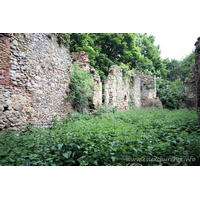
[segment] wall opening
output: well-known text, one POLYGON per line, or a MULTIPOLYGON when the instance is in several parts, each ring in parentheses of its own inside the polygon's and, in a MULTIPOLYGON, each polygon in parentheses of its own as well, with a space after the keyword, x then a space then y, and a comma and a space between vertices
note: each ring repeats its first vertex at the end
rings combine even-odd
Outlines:
POLYGON ((3 113, 4 112, 8 110, 8 106, 4 107, 3 113))
POLYGON ((125 94, 124 99, 125 102, 127 100, 127 96, 125 94))

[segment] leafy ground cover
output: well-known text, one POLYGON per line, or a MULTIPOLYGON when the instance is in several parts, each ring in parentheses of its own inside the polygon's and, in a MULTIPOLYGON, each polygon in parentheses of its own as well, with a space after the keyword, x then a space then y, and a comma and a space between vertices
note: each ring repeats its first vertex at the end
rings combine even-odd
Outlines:
POLYGON ((23 165, 32 166, 155 166, 160 165, 167 166, 200 165, 200 131, 197 119, 197 115, 195 111, 183 110, 176 110, 136 109, 127 111, 111 112, 110 113, 100 110, 92 115, 74 113, 67 117, 61 122, 54 121, 54 126, 48 130, 32 127, 17 132, 11 131, 4 131, 0 136, 0 165, 5 166, 19 166, 23 165))

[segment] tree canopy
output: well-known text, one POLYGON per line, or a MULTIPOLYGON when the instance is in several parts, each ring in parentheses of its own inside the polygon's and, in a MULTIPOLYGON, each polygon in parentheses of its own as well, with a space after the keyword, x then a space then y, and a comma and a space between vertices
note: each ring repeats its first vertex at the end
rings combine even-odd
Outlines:
POLYGON ((190 53, 192 54, 187 55, 184 59, 180 60, 172 59, 171 61, 168 59, 166 59, 163 61, 169 71, 168 75, 167 76, 167 80, 172 81, 176 81, 174 80, 178 79, 182 81, 182 83, 186 83, 185 82, 188 77, 190 73, 194 73, 195 71, 195 52, 194 50, 190 53))
POLYGON ((140 70, 146 74, 151 75, 156 75, 165 78, 167 75, 166 65, 164 65, 162 60, 160 56, 160 52, 159 47, 154 45, 154 41, 155 37, 153 35, 147 36, 147 34, 125 33, 71 33, 70 36, 70 51, 75 52, 81 51, 85 51, 88 55, 92 65, 93 65, 103 80, 105 79, 108 74, 108 70, 111 65, 115 65, 126 64, 130 70, 134 68, 140 70))

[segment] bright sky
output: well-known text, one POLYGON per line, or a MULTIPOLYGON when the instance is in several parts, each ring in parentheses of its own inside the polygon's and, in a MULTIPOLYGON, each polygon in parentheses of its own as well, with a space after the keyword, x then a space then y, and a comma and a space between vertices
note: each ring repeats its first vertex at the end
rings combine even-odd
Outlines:
POLYGON ((199 11, 200 5, 200 1, 198 0, 183 1, 173 0, 164 1, 154 0, 151 1, 141 0, 146 9, 143 13, 148 13, 145 18, 143 22, 147 21, 148 23, 144 26, 141 27, 146 29, 145 32, 149 34, 152 33, 155 37, 155 44, 160 44, 161 56, 163 59, 167 58, 171 59, 173 58, 179 60, 183 58, 187 55, 190 54, 195 47, 194 45, 200 35, 199 11), (154 3, 155 7, 151 7, 154 3))
MULTIPOLYGON (((195 47, 194 45, 197 40, 198 37, 200 37, 200 26, 199 28, 199 32, 197 31, 189 32, 185 32, 179 33, 181 32, 173 33, 175 32, 168 33, 170 32, 164 33, 165 32, 157 33, 150 33, 155 36, 155 45, 160 45, 161 55, 162 58, 164 59, 168 58, 170 59, 174 59, 172 58, 179 60, 190 54, 195 47)), ((150 35, 149 32, 148 35, 150 35)))
MULTIPOLYGON (((23 9, 23 13, 14 8, 17 7, 19 3, 18 1, 13 1, 12 6, 13 10, 11 12, 14 17, 10 16, 10 21, 4 19, 1 23, 0 32, 14 32, 28 33, 35 32, 58 33, 62 32, 69 33, 102 33, 100 32, 109 33, 147 33, 155 36, 155 44, 160 45, 161 55, 163 59, 167 58, 171 59, 174 58, 179 60, 191 53, 194 48, 194 44, 200 35, 200 19, 199 15, 200 11, 200 0, 181 1, 177 0, 159 1, 161 0, 139 0, 141 1, 133 0, 131 7, 130 5, 130 1, 124 0, 123 3, 119 1, 113 4, 113 1, 104 0, 92 9, 88 6, 86 2, 90 3, 90 0, 83 1, 79 1, 78 6, 76 1, 70 1, 71 6, 68 4, 68 8, 76 7, 76 11, 73 9, 68 9, 67 12, 65 6, 61 7, 57 3, 56 5, 52 4, 52 9, 57 12, 52 15, 51 9, 46 9, 46 3, 38 0, 34 0, 39 2, 39 8, 36 3, 34 4, 35 8, 29 9, 23 9), (19 21, 23 18, 23 24, 15 23, 15 21, 19 21), (35 15, 34 10, 38 10, 37 15, 35 15), (29 18, 23 17, 29 14, 29 18), (46 16, 43 12, 45 8, 46 16), (54 7, 58 6, 58 10, 54 7), (8 27, 5 29, 1 27, 8 27)), ((1 12, 2 18, 7 15, 6 10, 1 12)))

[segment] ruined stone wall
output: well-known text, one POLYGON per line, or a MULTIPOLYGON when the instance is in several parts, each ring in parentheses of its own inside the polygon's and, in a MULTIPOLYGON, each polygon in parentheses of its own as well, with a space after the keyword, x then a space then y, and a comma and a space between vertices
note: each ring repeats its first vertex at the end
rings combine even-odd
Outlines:
POLYGON ((139 108, 141 107, 141 78, 139 76, 135 76, 133 77, 129 79, 128 78, 128 83, 130 84, 129 88, 130 92, 130 96, 129 97, 131 98, 127 99, 130 101, 128 102, 133 101, 136 107, 139 108))
POLYGON ((5 113, 6 110, 10 109, 9 103, 10 105, 9 96, 9 92, 10 94, 9 87, 10 79, 9 75, 10 67, 10 34, 0 34, 0 130, 3 129, 3 128, 7 122, 6 116, 5 113))
POLYGON ((196 108, 196 78, 195 74, 191 73, 186 81, 185 86, 185 97, 186 97, 181 103, 180 108, 196 108))
POLYGON ((195 74, 192 73, 192 75, 191 73, 186 81, 185 92, 186 96, 188 96, 193 103, 194 101, 194 106, 196 106, 196 78, 195 74))
POLYGON ((1 38, 0 49, 0 54, 4 57, 5 52, 9 59, 5 60, 1 60, 1 71, 7 71, 4 74, 5 81, 1 83, 1 107, 0 115, 1 119, 1 129, 5 128, 16 127, 25 123, 29 123, 38 126, 42 125, 42 126, 47 127, 51 122, 53 116, 58 114, 58 118, 61 118, 67 114, 71 108, 70 103, 65 101, 64 99, 69 81, 69 65, 71 61, 68 51, 65 47, 60 47, 57 42, 56 34, 52 34, 50 39, 47 34, 30 34, 10 34, 1 38))
POLYGON ((117 106, 119 110, 128 110, 129 108, 129 104, 128 106, 130 92, 129 88, 129 84, 127 80, 128 79, 123 80, 123 68, 121 67, 115 66, 111 66, 109 69, 109 73, 107 78, 104 82, 105 86, 105 104, 115 106, 117 106))
MULTIPOLYGON (((64 97, 70 93, 69 86, 69 78, 72 62, 77 62, 80 67, 90 72, 92 76, 92 80, 96 83, 93 94, 93 99, 89 102, 90 109, 93 110, 102 104, 102 85, 100 77, 92 66, 90 66, 90 61, 87 54, 84 52, 71 53, 71 57, 67 48, 57 43, 57 34, 48 34, 44 33, 40 34, 34 33, 18 34, 0 34, 0 130, 8 129, 14 129, 23 124, 31 124, 37 126, 49 127, 54 116, 59 120, 66 116, 72 108, 70 101, 64 97)), ((110 105, 117 106, 119 110, 129 110, 129 103, 133 101, 138 108, 147 106, 149 99, 156 100, 156 91, 153 89, 141 89, 141 85, 151 79, 155 82, 154 78, 145 76, 139 76, 123 77, 123 67, 110 66, 108 78, 105 81, 105 102, 110 105)))
POLYGON ((156 77, 146 76, 139 76, 135 75, 129 76, 124 76, 123 73, 123 67, 115 66, 111 66, 109 70, 108 78, 104 81, 105 85, 105 103, 108 105, 117 106, 119 111, 120 110, 128 110, 130 109, 129 104, 130 102, 134 102, 134 103, 137 108, 144 107, 151 107, 162 108, 162 104, 159 99, 156 95, 156 77))
POLYGON ((196 47, 195 52, 195 59, 196 75, 196 104, 198 113, 199 119, 198 119, 200 123, 200 37, 196 40, 198 40, 195 44, 196 47))
POLYGON ((23 124, 31 124, 35 126, 50 127, 52 123, 52 119, 55 115, 59 121, 68 114, 67 113, 72 109, 70 99, 65 99, 65 96, 70 94, 69 85, 69 76, 70 74, 72 61, 77 61, 80 67, 90 72, 92 76, 92 80, 96 83, 93 100, 89 103, 92 110, 101 105, 102 101, 102 84, 99 76, 95 71, 94 67, 90 66, 90 61, 87 54, 83 52, 74 53, 70 56, 68 49, 57 42, 57 34, 51 34, 50 38, 48 33, 36 34, 26 33, 28 34, 0 34, 0 131, 7 128, 14 129, 23 124))
POLYGON ((153 106, 153 102, 152 99, 156 98, 156 76, 153 77, 149 76, 140 76, 141 80, 141 106, 144 107, 149 107, 153 106))
POLYGON ((95 70, 93 66, 90 66, 90 61, 88 57, 87 53, 86 53, 82 51, 80 52, 73 52, 71 53, 72 63, 77 62, 78 66, 83 69, 88 71, 92 76, 92 79, 95 84, 95 86, 93 90, 93 97, 92 101, 89 102, 89 106, 90 110, 91 111, 102 105, 102 83, 100 77, 96 71, 95 70))

